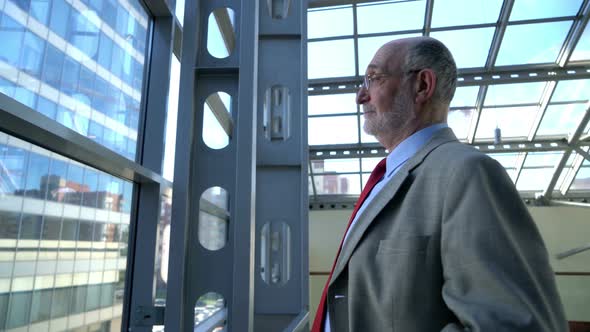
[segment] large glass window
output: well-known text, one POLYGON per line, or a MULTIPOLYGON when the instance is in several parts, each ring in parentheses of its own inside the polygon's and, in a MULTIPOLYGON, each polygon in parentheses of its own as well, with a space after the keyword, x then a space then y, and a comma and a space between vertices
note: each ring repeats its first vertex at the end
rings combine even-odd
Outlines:
POLYGON ((535 82, 533 83, 519 83, 511 84, 493 85, 489 86, 486 96, 484 106, 510 105, 523 104, 539 104, 543 90, 546 84, 545 82, 535 82))
POLYGON ((560 22, 540 23, 508 26, 496 61, 496 65, 506 65, 525 64, 546 63, 555 62, 558 54, 572 23, 571 21, 564 21, 560 22))
POLYGON ((0 49, 0 66, 6 69, 0 71, 0 91, 48 117, 130 159, 135 159, 138 125, 147 39, 148 15, 140 6, 134 7, 128 3, 109 0, 88 4, 78 1, 73 2, 63 0, 26 2, 27 6, 9 0, 0 8, 0 39, 3 43, 0 49), (92 119, 99 128, 94 130, 107 134, 97 135, 88 132, 88 124, 92 119), (54 107, 61 111, 55 113, 54 107))
POLYGON ((309 79, 328 77, 351 76, 355 75, 354 50, 354 44, 352 39, 344 39, 346 40, 325 41, 308 43, 308 75, 309 79))
POLYGON ((575 49, 570 59, 571 61, 575 61, 586 60, 590 59, 590 25, 587 25, 584 32, 579 40, 575 49))
POLYGON ((310 96, 308 99, 308 115, 336 114, 356 113, 357 109, 355 99, 355 94, 339 94, 335 95, 326 95, 310 96))
POLYGON ((551 179, 554 172, 554 168, 559 162, 564 152, 536 152, 534 153, 528 153, 519 178, 516 183, 517 189, 529 191, 541 191, 545 189, 551 179))
POLYGON ((433 32, 431 36, 443 42, 449 49, 452 53, 456 62, 457 68, 483 67, 486 63, 486 61, 494 33, 494 28, 478 28, 476 29, 450 30, 448 31, 433 32), (464 52, 465 49, 469 49, 469 52, 464 52))
POLYGON ((393 2, 387 1, 373 4, 361 4, 357 6, 358 32, 361 34, 421 29, 423 25, 425 2, 421 1, 407 1, 393 2))
POLYGON ((436 0, 434 6, 432 20, 432 27, 438 27, 464 25, 476 24, 493 23, 497 22, 503 0, 472 0, 468 1, 458 0, 436 0))
POLYGON ((65 319, 62 328, 66 330, 85 326, 82 322, 90 322, 95 319, 91 311, 104 308, 109 314, 100 319, 104 321, 121 320, 123 300, 129 225, 133 184, 0 132, 0 241, 11 246, 3 248, 17 254, 2 256, 1 260, 14 266, 12 282, 4 289, 0 290, 0 329, 25 328, 30 324, 48 322, 53 319, 81 314, 83 319, 65 319))
POLYGON ((325 8, 320 10, 310 11, 308 13, 308 38, 317 38, 347 35, 353 35, 353 15, 352 6, 345 6, 343 7, 339 7, 325 8))
POLYGON ((573 134, 586 111, 587 107, 585 104, 567 104, 563 105, 549 105, 545 113, 536 136, 557 136, 566 137, 571 134, 573 134))
POLYGON ((392 0, 388 1, 353 1, 336 7, 331 0, 322 8, 322 1, 314 1, 308 12, 308 142, 313 160, 308 181, 310 195, 341 195, 337 197, 310 198, 322 208, 345 199, 342 195, 354 195, 358 181, 364 184, 372 168, 365 169, 366 161, 381 151, 373 148, 380 145, 374 137, 364 132, 363 107, 355 105, 354 86, 360 86, 365 69, 377 50, 388 41, 427 34, 443 42, 450 50, 457 64, 458 87, 449 108, 447 123, 461 141, 493 153, 493 157, 500 161, 525 198, 547 189, 550 180, 559 172, 554 198, 579 199, 588 198, 588 166, 581 167, 576 175, 579 158, 573 163, 569 161, 563 170, 556 167, 566 148, 560 148, 580 125, 584 125, 582 148, 586 145, 590 124, 581 122, 587 112, 590 96, 590 82, 587 78, 587 63, 590 58, 590 32, 584 0, 561 1, 549 0, 454 0, 418 1, 392 0), (361 152, 361 170, 341 168, 331 171, 323 171, 323 166, 348 154, 352 155, 361 152), (502 153, 507 148, 512 153, 502 153))
POLYGON ((583 0, 570 0, 561 2, 557 2, 552 0, 517 0, 514 4, 510 17, 511 21, 532 19, 536 19, 552 17, 569 16, 576 15, 583 0))
POLYGON ((476 134, 476 139, 492 139, 494 136, 496 128, 501 128, 502 139, 515 138, 526 138, 528 134, 537 113, 539 107, 534 106, 530 107, 511 107, 489 108, 483 108, 476 134))
POLYGON ((321 117, 309 118, 308 123, 309 128, 308 133, 308 140, 310 145, 336 144, 351 143, 358 143, 358 116, 332 116, 330 117, 321 117))

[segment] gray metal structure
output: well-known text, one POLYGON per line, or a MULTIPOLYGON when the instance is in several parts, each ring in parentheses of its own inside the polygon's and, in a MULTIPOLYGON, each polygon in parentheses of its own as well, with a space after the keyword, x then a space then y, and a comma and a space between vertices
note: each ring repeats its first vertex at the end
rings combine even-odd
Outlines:
POLYGON ((254 187, 254 145, 255 103, 254 94, 256 90, 254 57, 257 47, 255 38, 257 7, 242 7, 239 1, 191 1, 186 3, 182 51, 175 171, 175 180, 170 243, 170 258, 165 329, 175 331, 191 331, 195 325, 194 311, 195 303, 200 296, 210 291, 223 295, 229 309, 227 320, 229 329, 239 326, 248 331, 252 330, 253 291, 254 187), (197 232, 199 209, 196 203, 204 191, 213 186, 220 186, 229 193, 230 205, 229 237, 225 247, 215 252, 210 252, 199 244, 197 232), (209 95, 223 90, 232 97, 233 132, 228 146, 222 150, 210 150, 202 140, 204 102, 209 95), (231 7, 235 13, 238 45, 225 60, 217 60, 207 53, 207 24, 210 12, 219 7, 231 7))
POLYGON ((292 328, 306 324, 299 322, 307 318, 308 290, 307 171, 307 96, 305 92, 306 74, 306 1, 260 1, 259 10, 257 99, 258 108, 256 132, 256 256, 254 318, 254 331, 284 331, 294 321, 299 323, 292 328), (278 269, 283 275, 275 275, 278 269))
MULTIPOLYGON (((137 221, 131 225, 130 242, 134 244, 129 254, 134 258, 128 266, 127 290, 130 295, 126 297, 128 301, 124 311, 128 320, 123 326, 129 326, 129 331, 151 331, 153 325, 162 324, 163 308, 153 306, 155 294, 155 270, 158 224, 160 220, 160 201, 163 193, 171 184, 165 187, 152 183, 139 186, 136 193, 137 201, 136 209, 133 215, 137 221)), ((152 15, 152 43, 149 72, 146 83, 144 102, 145 114, 141 123, 142 127, 142 134, 139 141, 138 158, 140 164, 159 174, 163 172, 164 145, 170 76, 170 65, 173 54, 174 29, 175 19, 171 9, 165 1, 153 1, 147 3, 152 15)))
POLYGON ((229 331, 277 331, 305 326, 307 318, 307 195, 305 191, 306 171, 306 102, 303 85, 304 81, 305 47, 303 40, 305 23, 304 4, 290 1, 255 1, 246 5, 239 0, 209 1, 186 2, 182 51, 179 105, 169 271, 165 329, 172 331, 191 331, 195 323, 194 312, 196 299, 208 292, 215 292, 223 296, 227 309, 224 324, 229 331), (228 237, 224 247, 214 252, 205 248, 198 242, 199 199, 204 191, 215 186, 223 187, 229 195, 228 237), (215 14, 225 44, 230 52, 229 57, 222 59, 215 58, 207 52, 207 27, 209 14, 222 7, 232 8, 234 14, 232 31, 226 15, 215 14), (204 104, 209 107, 229 137, 229 145, 219 150, 209 148, 202 139, 204 104), (281 266, 273 271, 273 282, 265 283, 263 269, 269 261, 281 266), (231 95, 230 117, 216 93, 221 91, 231 95), (262 253, 266 248, 270 260, 262 262, 262 253), (280 124, 271 132, 271 124, 264 119, 280 124), (261 241, 265 230, 271 238, 261 241))

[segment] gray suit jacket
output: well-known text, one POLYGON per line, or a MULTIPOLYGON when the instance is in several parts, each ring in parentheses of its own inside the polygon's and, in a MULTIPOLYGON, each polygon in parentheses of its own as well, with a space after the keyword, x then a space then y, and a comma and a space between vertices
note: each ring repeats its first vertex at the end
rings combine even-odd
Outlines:
POLYGON ((550 332, 567 331, 567 324, 546 249, 535 224, 502 166, 493 159, 458 141, 450 129, 446 128, 438 132, 414 157, 410 159, 370 203, 360 216, 343 247, 328 289, 328 307, 332 332, 373 331, 423 332, 438 331, 513 331, 550 332))

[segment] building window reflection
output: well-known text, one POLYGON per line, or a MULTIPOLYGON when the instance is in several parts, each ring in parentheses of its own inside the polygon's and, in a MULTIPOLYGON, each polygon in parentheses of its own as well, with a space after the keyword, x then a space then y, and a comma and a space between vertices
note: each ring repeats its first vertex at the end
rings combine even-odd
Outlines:
POLYGON ((0 40, 4 41, 0 52, 0 92, 20 102, 79 133, 130 159, 135 160, 138 125, 145 58, 145 47, 147 40, 148 16, 140 5, 123 0, 86 3, 79 0, 66 1, 62 0, 24 2, 7 0, 0 5, 0 40), (89 133, 91 123, 101 128, 89 133))
POLYGON ((61 156, 0 132, 0 244, 3 249, 0 253, 0 329, 20 328, 32 324, 40 324, 49 330, 53 327, 64 330, 81 327, 76 320, 60 319, 78 314, 84 315, 83 326, 93 324, 108 324, 121 318, 128 242, 131 199, 133 192, 133 184, 61 156), (102 314, 98 316, 90 313, 100 309, 102 314))

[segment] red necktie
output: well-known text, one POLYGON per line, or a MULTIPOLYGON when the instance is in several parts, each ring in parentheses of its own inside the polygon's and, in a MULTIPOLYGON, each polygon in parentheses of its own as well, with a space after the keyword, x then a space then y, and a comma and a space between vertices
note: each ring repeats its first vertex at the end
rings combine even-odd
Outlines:
POLYGON ((326 310, 326 300, 328 287, 339 255, 347 233, 360 207, 373 188, 381 179, 384 176, 386 168, 386 157, 380 161, 372 172, 356 204, 348 224, 339 248, 328 279, 323 290, 322 296, 318 307, 311 332, 322 332, 323 328, 326 310))

